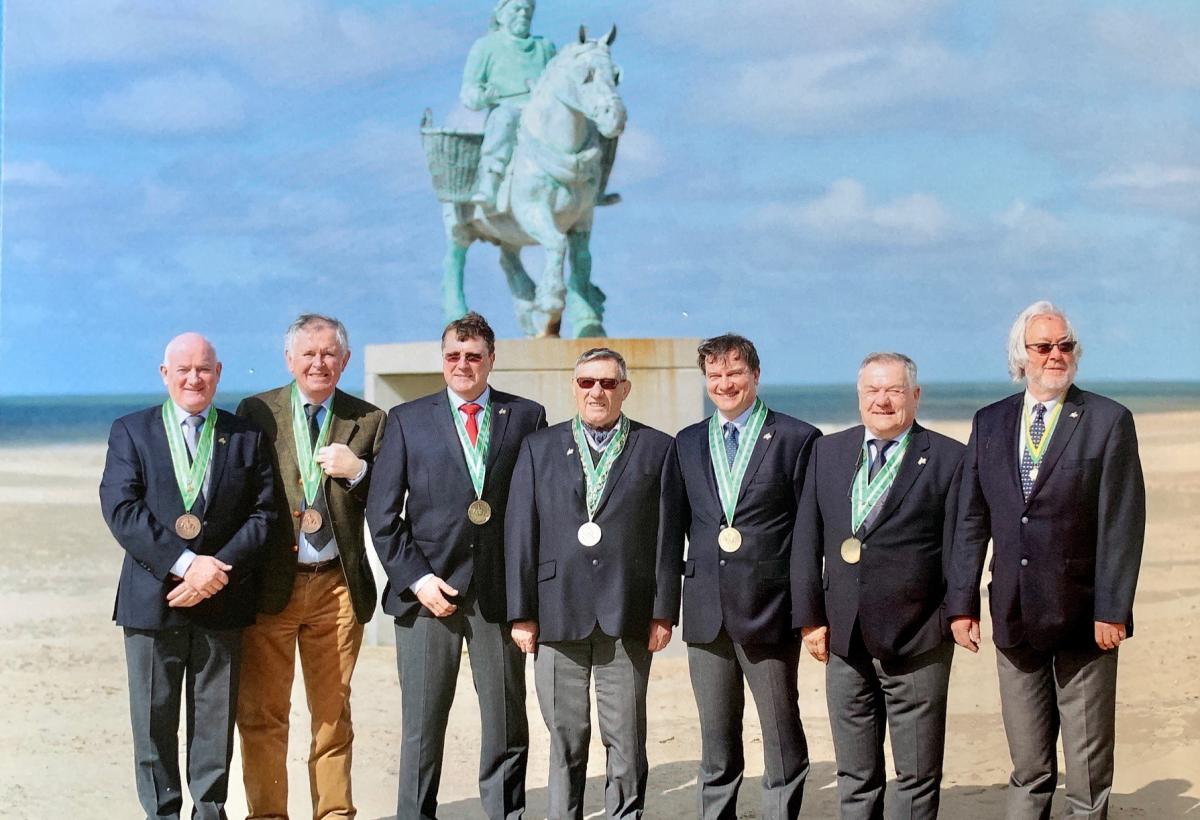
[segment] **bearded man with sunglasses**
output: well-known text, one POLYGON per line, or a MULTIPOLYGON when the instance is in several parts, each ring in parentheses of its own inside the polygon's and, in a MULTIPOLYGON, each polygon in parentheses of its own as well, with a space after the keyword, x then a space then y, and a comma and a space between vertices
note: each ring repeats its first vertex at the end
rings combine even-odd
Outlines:
POLYGON ((537 696, 551 739, 548 816, 554 820, 582 819, 590 733, 589 682, 594 678, 600 731, 607 754, 605 805, 608 818, 642 817, 648 769, 646 753, 646 694, 652 654, 667 646, 679 612, 681 544, 669 538, 683 486, 675 471, 665 467, 672 437, 625 417, 621 408, 631 389, 624 358, 609 348, 586 350, 576 362, 572 389, 578 411, 574 418, 527 437, 516 466, 506 519, 505 541, 509 615, 514 640, 523 651, 534 655, 537 696))
POLYGON ((482 315, 472 312, 446 325, 441 345, 445 389, 391 409, 367 504, 366 519, 387 577, 382 608, 395 618, 398 673, 402 695, 402 724, 397 817, 402 820, 435 819, 445 737, 464 641, 467 646, 481 714, 479 787, 482 812, 491 820, 514 820, 524 815, 528 732, 525 704, 524 656, 508 635, 503 538, 505 513, 513 469, 524 437, 547 425, 542 405, 489 387, 488 377, 495 363, 495 334, 482 315))
POLYGON ((1031 304, 1017 317, 1009 336, 1009 369, 1014 381, 1024 380, 1027 389, 977 412, 965 458, 957 528, 948 579, 947 610, 956 643, 976 653, 980 642, 980 579, 989 539, 993 545, 990 603, 1004 724, 1013 765, 1007 800, 1007 818, 1049 818, 1057 779, 1056 741, 1061 731, 1066 769, 1066 803, 1070 817, 1107 818, 1113 771, 1117 647, 1133 633, 1132 608, 1145 530, 1145 492, 1132 414, 1123 405, 1073 385, 1082 348, 1066 315, 1048 301, 1031 304))

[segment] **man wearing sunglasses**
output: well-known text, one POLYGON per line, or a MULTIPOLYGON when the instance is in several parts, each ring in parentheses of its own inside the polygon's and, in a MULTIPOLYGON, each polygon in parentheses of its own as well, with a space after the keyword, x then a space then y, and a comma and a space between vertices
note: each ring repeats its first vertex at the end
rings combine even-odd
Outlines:
POLYGON ((760 717, 765 770, 762 780, 763 817, 773 820, 798 817, 809 764, 807 745, 799 714, 797 680, 800 641, 793 626, 789 584, 791 542, 809 456, 820 432, 809 424, 770 409, 758 398, 759 358, 753 343, 740 335, 728 334, 705 340, 698 349, 698 361, 716 412, 709 419, 681 430, 671 452, 672 468, 679 472, 686 489, 681 530, 672 535, 681 542, 686 531, 689 544, 683 584, 683 639, 688 645, 689 668, 702 732, 702 757, 698 777, 699 816, 704 820, 734 818, 744 767, 742 732, 745 682, 749 684, 760 717))
POLYGON ((965 458, 957 531, 948 581, 947 610, 956 643, 975 653, 980 645, 980 580, 989 538, 992 542, 990 604, 1004 724, 1013 765, 1008 794, 1008 818, 1049 818, 1057 779, 1056 741, 1061 731, 1066 769, 1066 802, 1072 817, 1106 818, 1113 775, 1115 696, 1118 646, 1133 633, 1132 606, 1144 539, 1145 493, 1132 414, 1122 405, 1073 385, 1082 348, 1066 315, 1047 301, 1032 304, 1017 317, 1009 336, 1009 369, 1014 381, 1025 381, 1025 390, 977 412, 965 458))
POLYGON ((624 359, 613 349, 594 348, 577 359, 572 388, 578 412, 574 418, 527 437, 516 466, 506 519, 508 610, 514 640, 524 652, 535 653, 535 682, 541 710, 551 737, 548 817, 559 820, 582 817, 590 732, 589 683, 594 678, 600 731, 607 754, 605 801, 607 818, 642 816, 648 769, 646 754, 646 693, 652 654, 668 644, 679 609, 681 544, 666 537, 679 504, 681 486, 675 471, 664 470, 671 437, 624 416, 621 408, 631 389, 624 359))
POLYGON ((484 318, 473 312, 446 325, 441 345, 445 389, 390 410, 365 515, 388 580, 382 600, 384 611, 395 618, 397 662, 402 698, 402 725, 397 816, 403 820, 435 818, 445 737, 464 641, 467 647, 481 714, 479 786, 482 813, 492 820, 510 820, 524 816, 528 735, 525 702, 524 656, 508 635, 503 540, 505 511, 513 468, 524 438, 547 423, 542 405, 489 387, 488 377, 495 363, 495 334, 484 318))

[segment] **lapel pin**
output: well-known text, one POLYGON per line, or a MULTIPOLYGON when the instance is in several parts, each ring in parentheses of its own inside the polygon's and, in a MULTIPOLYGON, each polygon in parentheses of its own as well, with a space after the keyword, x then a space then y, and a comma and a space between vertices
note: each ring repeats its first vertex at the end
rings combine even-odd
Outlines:
POLYGON ((568 456, 573 454, 574 453, 574 449, 572 448, 570 449, 568 449, 566 453, 568 456))
POLYGON ((226 440, 223 436, 219 438, 218 439, 218 443, 222 445, 226 444, 226 440))
POLYGON ((1070 418, 1078 418, 1079 414, 1077 411, 1072 411, 1074 412, 1070 413, 1070 418))
POLYGON ((926 464, 927 462, 927 458, 923 456, 918 459, 918 466, 922 466, 926 464))
POLYGON ((769 432, 763 435, 763 440, 770 440, 774 434, 769 432))
POLYGON ((498 412, 498 415, 506 415, 508 411, 507 412, 507 408, 499 408, 497 412, 498 412))

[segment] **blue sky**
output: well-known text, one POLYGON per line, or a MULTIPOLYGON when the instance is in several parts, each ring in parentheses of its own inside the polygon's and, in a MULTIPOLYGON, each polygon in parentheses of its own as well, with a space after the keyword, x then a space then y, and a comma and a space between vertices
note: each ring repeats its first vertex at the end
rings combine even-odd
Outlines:
MULTIPOLYGON (((1200 379, 1200 11, 1194 2, 882 2, 541 0, 533 31, 563 44, 583 22, 597 35, 614 21, 629 121, 610 185, 625 201, 597 213, 593 241, 594 279, 609 295, 606 325, 612 336, 704 336, 735 329, 757 340, 769 382, 846 382, 864 353, 885 347, 913 355, 926 381, 1004 379, 1004 333, 1015 314, 1034 298, 1050 298, 1069 310, 1088 347, 1080 379, 1200 379)), ((443 231, 417 136, 421 111, 431 106, 439 122, 454 108, 466 50, 485 29, 490 1, 443 2, 7 0, 4 4, 0 394, 158 390, 156 366, 166 339, 187 328, 209 334, 224 360, 226 390, 282 382, 281 331, 302 309, 335 313, 348 324, 358 357, 349 384, 360 385, 363 344, 436 338, 441 326, 439 278, 443 231)), ((468 299, 507 337, 518 333, 493 247, 475 245, 468 261, 468 299)), ((527 268, 540 267, 540 248, 525 251, 527 268)))

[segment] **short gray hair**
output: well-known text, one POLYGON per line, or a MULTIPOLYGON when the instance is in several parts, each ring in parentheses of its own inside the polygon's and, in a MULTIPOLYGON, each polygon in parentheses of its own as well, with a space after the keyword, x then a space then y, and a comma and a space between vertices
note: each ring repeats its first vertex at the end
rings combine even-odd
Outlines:
POLYGON ((350 350, 347 330, 342 322, 334 317, 316 313, 303 313, 289 326, 285 334, 284 352, 290 352, 296 336, 302 330, 314 329, 323 326, 332 327, 341 353, 345 354, 350 350))
POLYGON ((618 366, 618 374, 621 381, 626 381, 628 375, 626 362, 621 354, 610 348, 602 347, 588 349, 578 357, 574 366, 575 372, 582 364, 597 360, 611 360, 616 362, 618 366))
POLYGON ((858 379, 861 380, 862 374, 868 366, 877 363, 883 363, 902 364, 905 372, 907 384, 909 388, 919 387, 917 366, 913 359, 904 354, 896 352, 871 352, 863 359, 858 370, 858 379))
POLYGON ((1011 327, 1008 338, 1008 369, 1011 379, 1015 382, 1021 382, 1025 377, 1025 372, 1029 359, 1026 343, 1026 332, 1029 324, 1032 320, 1041 316, 1052 316, 1060 318, 1065 323, 1068 340, 1076 343, 1073 355, 1076 363, 1081 359, 1083 350, 1072 324, 1066 314, 1049 301, 1039 300, 1025 308, 1018 316, 1011 327))

